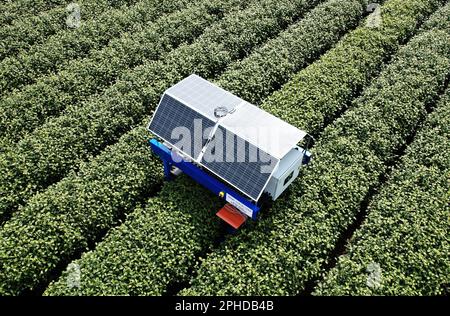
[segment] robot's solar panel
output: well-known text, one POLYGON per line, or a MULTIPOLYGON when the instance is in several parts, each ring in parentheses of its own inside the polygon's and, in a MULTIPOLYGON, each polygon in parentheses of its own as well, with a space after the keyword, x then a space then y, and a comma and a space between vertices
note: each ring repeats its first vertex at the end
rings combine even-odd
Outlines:
POLYGON ((243 101, 242 99, 196 75, 191 75, 184 79, 166 91, 166 93, 174 97, 190 107, 201 113, 210 119, 215 120, 217 119, 214 114, 214 110, 219 107, 223 107, 230 111, 243 101))
POLYGON ((199 155, 201 150, 206 141, 206 135, 211 131, 215 124, 215 122, 175 99, 166 94, 162 98, 158 107, 149 126, 149 130, 166 141, 173 145, 195 160, 199 155))
POLYGON ((254 200, 258 200, 273 172, 278 162, 277 159, 263 151, 221 126, 219 126, 212 139, 206 148, 206 151, 200 163, 209 170, 254 200))

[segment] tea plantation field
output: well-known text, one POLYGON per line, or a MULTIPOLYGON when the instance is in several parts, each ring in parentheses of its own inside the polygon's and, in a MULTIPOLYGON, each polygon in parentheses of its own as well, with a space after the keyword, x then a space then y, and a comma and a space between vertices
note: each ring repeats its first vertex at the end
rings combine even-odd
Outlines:
POLYGON ((70 1, 19 0, 0 3, 0 295, 370 295, 448 295, 450 290, 450 13, 450 3, 444 0, 231 0, 90 0, 70 1), (145 129, 164 91, 193 72, 314 136, 313 159, 283 195, 262 211, 257 221, 247 223, 234 234, 227 233, 216 213, 225 202, 182 174, 173 181, 164 181, 162 162, 151 152, 147 141, 154 137, 145 129))

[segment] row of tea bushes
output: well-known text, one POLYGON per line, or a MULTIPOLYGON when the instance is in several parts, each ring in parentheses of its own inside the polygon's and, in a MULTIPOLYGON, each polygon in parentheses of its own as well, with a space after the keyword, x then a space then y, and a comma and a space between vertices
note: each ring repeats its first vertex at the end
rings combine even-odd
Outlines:
POLYGON ((366 1, 329 1, 320 5, 300 22, 294 25, 259 49, 249 57, 232 64, 221 77, 217 84, 224 87, 229 91, 252 103, 257 104, 275 90, 288 81, 298 71, 316 59, 325 51, 331 47, 346 33, 358 25, 366 9, 366 1))
POLYGON ((326 274, 325 279, 315 291, 315 295, 443 295, 448 294, 450 279, 450 262, 448 258, 450 251, 448 215, 450 211, 450 89, 439 104, 436 111, 429 115, 425 125, 408 148, 404 157, 379 194, 373 197, 368 209, 368 215, 361 228, 357 230, 347 246, 346 253, 340 257, 336 266, 326 274))
POLYGON ((41 76, 55 72, 66 66, 70 60, 87 56, 91 50, 97 49, 108 44, 111 39, 118 37, 125 32, 135 32, 145 29, 147 23, 164 14, 172 12, 184 7, 190 2, 186 0, 177 1, 165 0, 142 0, 133 6, 109 9, 96 17, 96 18, 80 24, 80 27, 61 31, 48 38, 45 42, 31 47, 28 51, 7 57, 0 62, 0 87, 1 95, 35 81, 41 76))
POLYGON ((190 268, 195 265, 198 255, 210 249, 220 234, 219 220, 214 214, 220 207, 219 199, 197 185, 184 176, 180 176, 176 181, 165 183, 158 196, 149 200, 145 208, 139 207, 128 216, 124 224, 111 230, 102 242, 98 244, 94 251, 83 254, 82 258, 70 263, 79 267, 81 275, 80 287, 67 287, 67 280, 70 276, 70 269, 66 270, 57 281, 49 286, 44 295, 161 295, 166 294, 170 287, 188 281, 190 268))
MULTIPOLYGON (((32 45, 43 42, 46 38, 59 31, 68 30, 66 20, 70 18, 71 11, 67 9, 70 2, 65 2, 48 11, 42 12, 38 15, 31 16, 26 18, 21 17, 13 20, 11 25, 2 25, 0 28, 0 38, 2 38, 2 45, 0 45, 0 60, 11 55, 16 54, 25 50, 29 49, 32 45)), ((126 5, 133 4, 136 0, 117 1, 117 0, 84 0, 75 2, 80 11, 80 22, 85 23, 96 17, 105 11, 113 7, 125 6, 121 9, 127 9, 126 5)))
POLYGON ((448 3, 442 7, 433 14, 431 18, 426 21, 422 27, 423 30, 429 30, 435 28, 445 30, 450 33, 450 23, 449 25, 448 20, 450 17, 450 2, 446 2, 448 3))
POLYGON ((3 113, 0 117, 0 136, 6 137, 6 141, 13 142, 17 141, 26 133, 31 131, 53 116, 57 116, 67 107, 72 104, 79 104, 93 94, 101 94, 108 86, 112 85, 120 74, 149 60, 157 60, 163 57, 170 51, 182 43, 191 42, 197 37, 211 24, 221 19, 223 15, 232 11, 242 9, 249 5, 252 1, 226 0, 217 0, 206 2, 199 0, 184 9, 170 14, 164 15, 153 23, 149 23, 143 31, 127 35, 111 41, 108 46, 104 47, 100 50, 92 51, 87 58, 72 60, 63 70, 54 75, 42 78, 37 82, 0 101, 0 109, 3 113))
POLYGON ((401 44, 415 33, 418 26, 445 1, 408 1, 396 0, 389 1, 381 7, 382 24, 378 27, 363 26, 348 34, 335 48, 325 55, 317 62, 298 74, 265 102, 263 108, 270 111, 275 115, 300 128, 306 128, 308 132, 316 136, 336 117, 348 108, 351 100, 360 94, 363 87, 380 71, 381 65, 389 59, 398 49, 401 44), (296 108, 296 115, 292 115, 290 110, 296 108))
POLYGON ((139 202, 143 202, 148 194, 160 187, 162 179, 162 168, 157 159, 152 159, 146 140, 146 130, 142 128, 124 136, 121 142, 109 147, 93 161, 81 167, 77 174, 73 173, 57 184, 50 187, 44 192, 33 197, 28 204, 0 229, 0 295, 17 295, 26 291, 33 291, 41 285, 47 283, 52 273, 61 263, 69 260, 78 253, 85 251, 91 243, 120 221, 124 214, 134 209, 139 202))
POLYGON ((51 1, 45 0, 17 0, 13 1, 11 0, 0 4, 0 25, 8 25, 13 23, 14 21, 36 15, 41 12, 49 10, 58 5, 66 4, 66 0, 55 0, 51 1))

